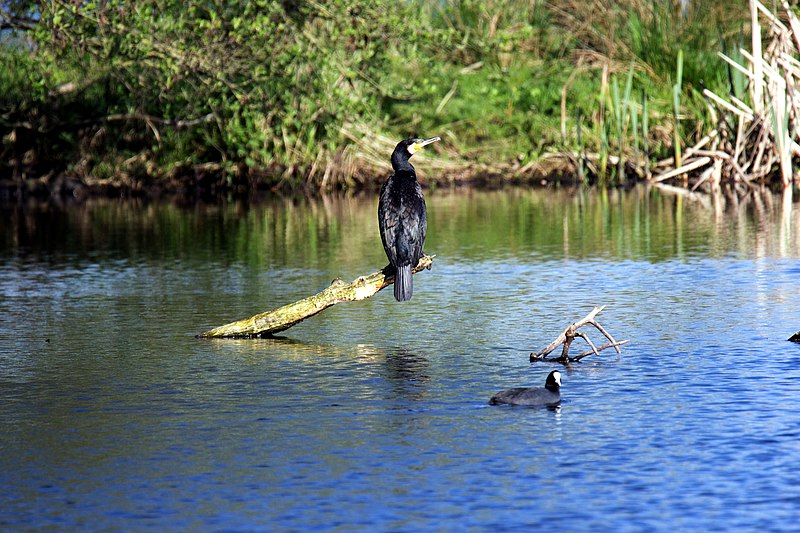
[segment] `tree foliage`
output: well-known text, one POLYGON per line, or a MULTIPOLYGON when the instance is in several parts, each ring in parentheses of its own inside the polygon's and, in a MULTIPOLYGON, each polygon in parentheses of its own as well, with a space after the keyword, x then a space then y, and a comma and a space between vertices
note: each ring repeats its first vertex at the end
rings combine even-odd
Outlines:
MULTIPOLYGON (((55 0, 44 2, 14 0, 0 3, 1 57, 8 67, 0 70, 0 133, 3 137, 0 177, 19 179, 32 175, 67 173, 80 177, 126 179, 136 187, 154 178, 210 170, 231 181, 257 178, 270 185, 283 176, 298 183, 307 178, 319 181, 323 168, 335 162, 349 142, 341 130, 347 124, 362 124, 361 132, 393 131, 396 137, 417 133, 448 133, 450 142, 465 154, 483 145, 495 157, 530 157, 559 142, 556 125, 562 89, 575 66, 575 51, 587 46, 610 61, 634 60, 649 53, 647 32, 661 32, 644 7, 631 18, 626 58, 614 58, 612 31, 571 28, 577 16, 570 1, 544 3, 538 0, 454 0, 445 2, 370 0, 299 0, 236 2, 217 0, 55 0)), ((591 74, 576 82, 583 92, 575 106, 591 106, 596 99, 596 75, 591 74)), ((653 79, 669 76, 651 71, 653 79)))

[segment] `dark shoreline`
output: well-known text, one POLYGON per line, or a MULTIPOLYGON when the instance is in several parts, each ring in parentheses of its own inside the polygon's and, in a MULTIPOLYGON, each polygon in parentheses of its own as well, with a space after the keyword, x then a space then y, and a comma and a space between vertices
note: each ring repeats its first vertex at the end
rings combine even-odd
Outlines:
MULTIPOLYGON (((309 186, 294 187, 275 179, 266 179, 262 176, 251 176, 230 180, 218 173, 184 175, 180 177, 159 178, 147 177, 136 179, 127 177, 116 179, 84 179, 66 174, 52 175, 21 180, 0 179, 0 204, 10 204, 28 201, 57 201, 80 202, 94 198, 117 199, 139 199, 156 200, 162 198, 182 198, 188 200, 212 201, 222 198, 242 198, 272 193, 284 195, 316 196, 333 193, 358 194, 363 193, 376 194, 389 173, 360 172, 350 185, 325 189, 309 186)), ((472 188, 480 190, 493 190, 513 186, 533 187, 595 185, 594 179, 581 182, 576 174, 564 172, 564 169, 554 169, 548 175, 541 171, 520 175, 512 170, 489 172, 473 169, 456 173, 446 173, 433 178, 430 172, 420 172, 422 187, 431 191, 440 188, 472 188)), ((628 179, 623 186, 634 186, 639 180, 628 179)))

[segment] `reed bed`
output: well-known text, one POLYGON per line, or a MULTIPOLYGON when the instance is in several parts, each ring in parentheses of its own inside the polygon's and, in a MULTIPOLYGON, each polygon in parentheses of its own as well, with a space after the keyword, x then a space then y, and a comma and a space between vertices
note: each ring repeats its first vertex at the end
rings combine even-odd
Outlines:
POLYGON ((765 184, 776 184, 787 190, 794 184, 794 164, 800 156, 800 30, 800 22, 785 0, 782 4, 782 10, 777 16, 757 0, 750 0, 752 38, 750 51, 742 48, 734 54, 718 54, 731 68, 731 81, 744 79, 745 84, 733 82, 733 86, 748 87, 744 94, 736 95, 734 89, 726 97, 716 94, 707 88, 703 88, 714 127, 693 146, 686 149, 682 154, 676 149, 674 157, 658 162, 652 182, 673 184, 696 190, 715 192, 728 185, 742 196, 752 188, 765 184), (762 23, 768 29, 764 37, 762 23))

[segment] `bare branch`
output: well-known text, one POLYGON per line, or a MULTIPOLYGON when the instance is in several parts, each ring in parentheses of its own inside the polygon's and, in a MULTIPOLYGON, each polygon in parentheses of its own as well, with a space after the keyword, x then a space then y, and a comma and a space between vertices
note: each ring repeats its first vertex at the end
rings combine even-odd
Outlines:
POLYGON ((4 11, 0 13, 0 30, 32 31, 35 28, 37 21, 30 17, 15 15, 4 11))
POLYGON ((200 117, 192 119, 167 119, 152 115, 140 113, 133 113, 131 114, 113 114, 99 119, 102 121, 118 121, 139 120, 151 123, 157 123, 173 127, 178 129, 191 127, 204 122, 208 122, 214 119, 213 113, 209 113, 200 117))
POLYGON ((604 335, 616 349, 617 353, 620 353, 620 351, 617 347, 618 345, 613 337, 597 322, 594 320, 589 322, 604 335))
POLYGON ((592 351, 595 355, 599 355, 597 348, 595 346, 589 338, 588 336, 581 332, 576 331, 573 336, 579 337, 585 340, 590 346, 592 350, 592 351))
POLYGON ((615 348, 619 354, 620 353, 619 346, 626 344, 630 341, 628 340, 623 340, 623 341, 612 343, 606 344, 600 347, 595 350, 588 350, 574 357, 572 361, 576 362, 580 360, 589 355, 594 354, 599 355, 597 352, 601 351, 608 348, 615 348))
POLYGON ((618 347, 630 341, 616 341, 610 333, 597 322, 596 317, 606 306, 596 307, 585 317, 567 327, 557 338, 541 351, 530 354, 530 361, 553 361, 565 364, 579 361, 590 354, 599 355, 599 352, 605 349, 613 347, 617 353, 621 353, 618 347), (577 330, 587 324, 591 325, 595 328, 608 339, 609 343, 597 348, 586 334, 577 330), (592 349, 573 358, 568 355, 569 348, 576 337, 582 338, 592 349), (548 359, 547 355, 560 345, 563 345, 561 355, 556 359, 548 359))

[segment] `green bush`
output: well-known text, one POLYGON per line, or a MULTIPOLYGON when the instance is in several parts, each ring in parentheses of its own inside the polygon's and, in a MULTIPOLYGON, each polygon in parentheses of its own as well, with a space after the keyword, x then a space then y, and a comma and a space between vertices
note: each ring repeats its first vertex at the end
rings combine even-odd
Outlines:
POLYGON ((703 102, 692 95, 702 80, 712 88, 727 83, 725 67, 714 59, 723 39, 735 36, 738 23, 727 2, 704 3, 685 17, 664 0, 648 2, 585 2, 526 0, 449 0, 444 2, 367 0, 226 2, 221 0, 143 0, 135 2, 108 0, 104 2, 10 2, 0 7, 0 16, 9 21, 28 20, 1 42, 0 57, 9 68, 0 69, 0 127, 4 140, 0 172, 17 177, 68 168, 82 177, 91 179, 93 170, 130 175, 133 180, 174 175, 204 164, 230 183, 253 174, 269 187, 279 181, 301 187, 312 168, 331 164, 351 141, 342 132, 343 125, 358 124, 360 130, 399 138, 412 134, 444 134, 454 156, 484 162, 532 161, 546 151, 573 148, 576 111, 587 120, 585 150, 597 150, 607 141, 600 109, 610 102, 610 93, 601 91, 602 64, 608 64, 617 77, 634 63, 633 94, 647 93, 654 117, 671 116, 674 61, 679 49, 685 51, 684 85, 689 96, 685 111, 702 122, 703 102), (570 135, 561 135, 561 97, 566 85, 570 135))

